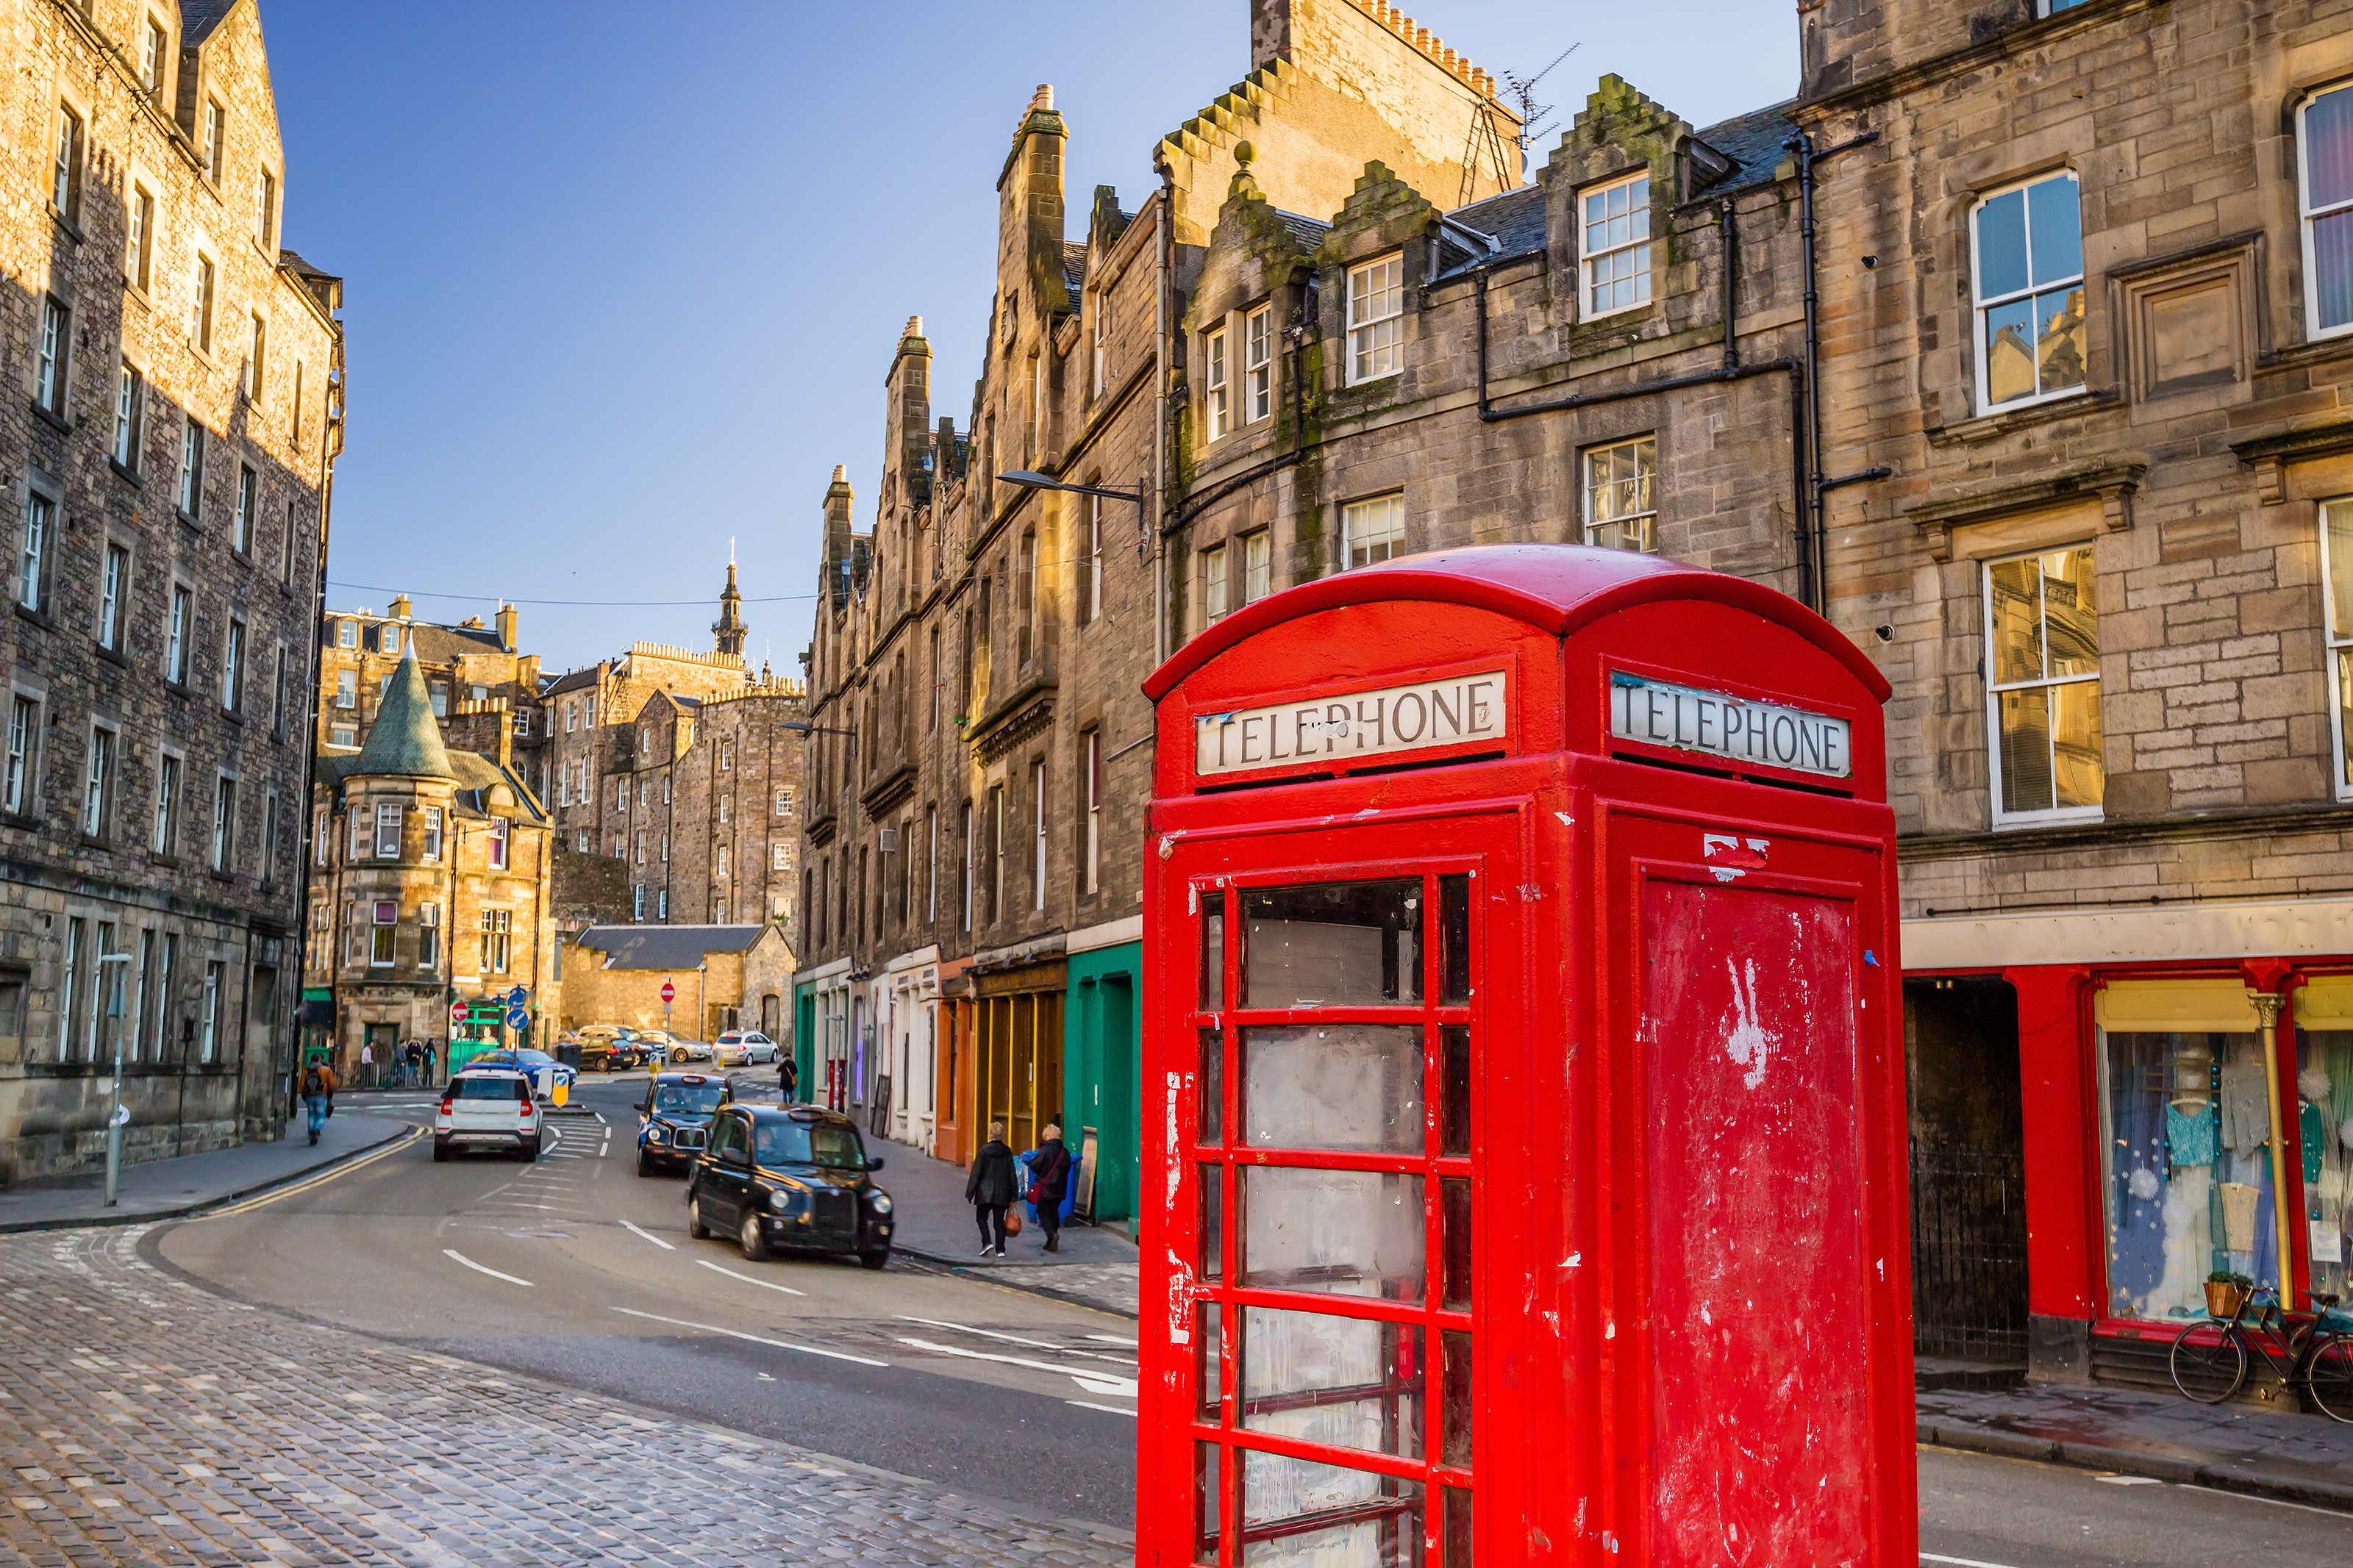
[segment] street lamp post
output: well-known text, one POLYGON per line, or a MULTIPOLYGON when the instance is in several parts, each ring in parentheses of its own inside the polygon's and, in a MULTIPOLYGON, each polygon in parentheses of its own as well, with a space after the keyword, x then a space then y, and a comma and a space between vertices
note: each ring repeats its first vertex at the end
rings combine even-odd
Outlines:
POLYGON ((1140 479, 1133 488, 1070 484, 1032 470, 1011 470, 996 476, 998 480, 1025 489, 1061 491, 1127 501, 1136 507, 1137 537, 1136 546, 1140 554, 1145 547, 1145 504, 1147 489, 1145 482, 1140 479))
MULTIPOLYGON (((111 1082, 104 1188, 104 1206, 112 1207, 118 1203, 121 1145, 121 1124, 124 1119, 121 1094, 123 1062, 119 986, 108 985, 103 992, 113 1038, 112 1079, 111 1082)), ((101 954, 97 961, 101 975, 109 963, 129 964, 132 954, 125 952, 101 954)))

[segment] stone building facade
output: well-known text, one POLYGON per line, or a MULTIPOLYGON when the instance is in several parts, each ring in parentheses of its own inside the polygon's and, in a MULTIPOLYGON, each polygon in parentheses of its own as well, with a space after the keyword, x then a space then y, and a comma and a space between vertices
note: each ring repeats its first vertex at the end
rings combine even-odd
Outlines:
MULTIPOLYGON (((1385 4, 1254 5, 1252 76, 1157 151, 1165 184, 1130 221, 1099 195, 1085 246, 1060 247, 1059 117, 1033 102, 1004 169, 997 308, 971 425, 928 427, 928 351, 913 325, 895 355, 877 523, 857 532, 845 483, 830 490, 815 643, 802 1016, 850 1099, 907 1058, 902 1008, 946 996, 933 1077, 934 1147, 960 1155, 955 1126, 999 1109, 985 1081, 992 985, 1042 999, 1008 1025, 1034 1052, 1070 988, 1075 940, 1131 910, 1145 781, 1119 749, 1149 732, 1136 682, 1166 649, 1261 594, 1400 553, 1509 540, 1653 550, 1770 584, 1818 607, 1887 672, 1905 933, 1923 1348, 2026 1358, 2048 1374, 2138 1377, 2214 1267, 2341 1292, 2353 1254, 2353 846, 2347 841, 2353 534, 2353 32, 2341 2, 1802 0, 1799 95, 1705 127, 1606 77, 1557 142, 1490 191, 1374 121, 1418 124, 1458 100, 1375 72, 1336 151, 1315 89, 1371 39, 1480 83, 1385 4), (2196 1129, 2225 1092, 2274 1096, 2273 1135, 2198 1162, 2196 1129), (1145 479, 1144 504, 1003 484, 1012 468, 1107 490, 1145 479), (1097 907, 1082 905, 1088 823, 1102 824, 1097 907), (1094 549, 1098 501, 1116 542, 1094 549)), ((1065 1014, 1059 1102, 1074 1123, 1094 1103, 1065 1014)))
POLYGON ((332 1019, 311 1039, 350 1081, 367 1046, 379 1064, 387 1051, 413 1038, 431 1042, 445 1068, 461 1065, 470 1041, 551 1045, 562 1012, 557 921, 551 902, 554 829, 511 763, 445 746, 417 642, 410 642, 375 704, 364 747, 323 747, 318 761, 304 988, 325 1004, 332 1019), (452 1028, 452 1005, 465 1004, 491 1017, 516 985, 526 990, 531 1020, 522 1031, 495 1021, 452 1028))
MULTIPOLYGON (((1109 186, 1096 190, 1079 238, 1067 224, 1061 167, 1068 130, 1043 87, 1019 117, 998 181, 999 233, 986 358, 966 425, 932 416, 931 348, 914 317, 891 356, 881 490, 871 531, 856 530, 842 471, 827 490, 819 612, 809 658, 811 736, 798 1013, 804 1084, 946 1158, 966 1160, 992 1119, 1024 1148, 1055 1121, 1087 1155, 1082 1187, 1099 1218, 1132 1215, 1137 1156, 1141 865, 1150 713, 1139 685, 1167 647, 1188 519, 1176 510, 1199 467, 1171 399, 1192 353, 1177 328, 1237 171, 1250 155, 1286 212, 1335 212, 1372 159, 1456 203, 1493 198, 1518 185, 1518 124, 1483 73, 1386 5, 1261 3, 1252 6, 1252 71, 1159 144, 1160 185, 1130 215, 1109 186), (1031 489, 997 477, 1012 469, 1040 473, 1078 489, 1031 489)), ((1233 374, 1256 363, 1234 340, 1233 374)))
POLYGON ((409 596, 401 594, 381 616, 364 608, 327 613, 321 621, 319 666, 314 700, 320 744, 352 749, 364 744, 391 677, 412 647, 425 676, 434 714, 448 742, 498 758, 537 793, 547 777, 545 726, 539 721, 541 679, 538 656, 519 651, 519 612, 511 605, 501 605, 489 626, 478 616, 453 626, 417 620, 409 596))
POLYGON ((288 171, 255 5, 15 0, 0 7, 8 72, 0 91, 0 142, 10 153, 0 204, 0 467, 9 564, 0 647, 6 747, 0 826, 0 1182, 73 1172, 102 1160, 111 1064, 121 1047, 127 1157, 142 1159, 277 1135, 291 1067, 305 729, 331 474, 342 437, 341 284, 285 247, 280 227, 288 171))

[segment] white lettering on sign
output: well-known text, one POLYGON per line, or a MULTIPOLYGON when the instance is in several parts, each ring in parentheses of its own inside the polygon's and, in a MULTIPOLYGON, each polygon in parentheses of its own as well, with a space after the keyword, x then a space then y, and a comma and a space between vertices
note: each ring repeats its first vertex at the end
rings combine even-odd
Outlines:
POLYGON ((1198 716, 1196 720, 1196 774, 1204 776, 1291 763, 1355 760, 1482 741, 1502 743, 1508 734, 1505 671, 1493 671, 1285 704, 1198 716))
POLYGON ((1726 759, 1835 777, 1852 777, 1851 727, 1846 720, 1613 671, 1610 676, 1609 732, 1616 738, 1704 752, 1726 759))

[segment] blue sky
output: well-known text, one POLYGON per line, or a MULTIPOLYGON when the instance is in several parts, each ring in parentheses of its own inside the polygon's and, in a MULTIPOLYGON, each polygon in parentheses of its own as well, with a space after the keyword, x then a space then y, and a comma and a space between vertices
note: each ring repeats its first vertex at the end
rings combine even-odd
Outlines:
MULTIPOLYGON (((934 352, 934 412, 965 421, 991 287, 996 174, 1035 84, 1051 81, 1071 135, 1066 174, 1075 237, 1096 184, 1113 184, 1131 211, 1152 184, 1152 145, 1249 70, 1247 0, 1191 5, 859 5, 400 0, 262 0, 287 161, 287 243, 346 280, 349 437, 337 474, 330 605, 383 609, 396 588, 417 595, 419 615, 449 621, 521 599, 522 645, 558 670, 643 638, 705 647, 732 535, 747 599, 810 593, 821 496, 834 464, 846 462, 866 527, 883 437, 881 376, 907 315, 923 313, 934 352), (630 601, 611 607, 535 605, 529 600, 630 601)), ((1796 22, 1787 0, 1687 0, 1671 6, 1575 9, 1535 0, 1430 0, 1416 19, 1488 70, 1530 73, 1577 44, 1537 89, 1565 117, 1612 70, 1697 125, 1788 97, 1796 85, 1796 22)), ((751 653, 797 675, 811 601, 747 604, 751 653)))

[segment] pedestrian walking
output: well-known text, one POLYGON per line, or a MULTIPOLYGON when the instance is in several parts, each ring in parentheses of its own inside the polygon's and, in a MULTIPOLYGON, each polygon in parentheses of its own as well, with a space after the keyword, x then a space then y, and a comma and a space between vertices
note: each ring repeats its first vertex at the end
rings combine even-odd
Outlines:
POLYGON ((360 1056, 360 1064, 358 1075, 358 1086, 364 1088, 374 1087, 375 1066, 372 1044, 364 1043, 360 1056))
POLYGON ((1036 1208, 1046 1234, 1044 1252, 1058 1252, 1062 1204, 1067 1192, 1071 1162, 1057 1124, 1049 1124, 1037 1149, 1029 1157, 1032 1181, 1026 1197, 1036 1208))
POLYGON ((779 1057, 780 1100, 788 1105, 796 1100, 797 1088, 797 1071, 796 1063, 791 1054, 783 1052, 779 1057))
POLYGON ((1012 1152, 1003 1140, 1004 1123, 993 1121, 987 1127, 987 1140, 973 1160, 967 1180, 966 1198, 974 1206, 982 1241, 981 1256, 1005 1256, 1006 1211, 1018 1195, 1012 1152))
POLYGON ((436 1047, 432 1042, 428 1041, 423 1043, 421 1068, 425 1087, 432 1087, 436 1077, 436 1047))
POLYGON ((335 1074, 323 1059, 314 1059, 303 1071, 300 1088, 308 1113, 309 1143, 314 1145, 318 1142, 322 1123, 332 1112, 332 1101, 336 1084, 335 1074))

